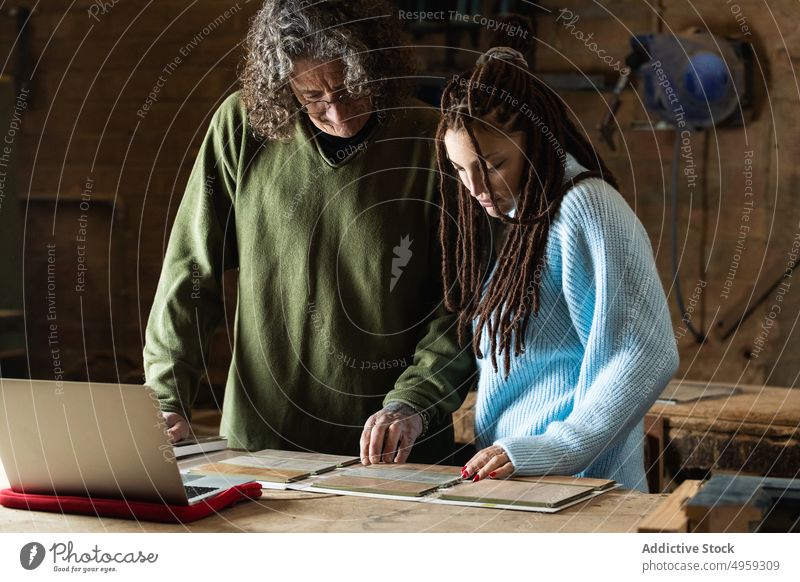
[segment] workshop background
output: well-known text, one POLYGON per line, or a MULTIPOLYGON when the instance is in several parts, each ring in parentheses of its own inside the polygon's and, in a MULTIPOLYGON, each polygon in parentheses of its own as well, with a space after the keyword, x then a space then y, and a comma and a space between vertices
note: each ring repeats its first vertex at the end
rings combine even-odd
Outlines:
MULTIPOLYGON (((785 276, 780 287, 771 288, 791 261, 792 243, 800 232, 800 131, 800 88, 794 67, 800 55, 796 0, 712 0, 507 2, 489 1, 395 2, 404 10, 451 10, 494 18, 507 11, 530 15, 536 26, 535 72, 550 78, 621 183, 621 191, 649 232, 682 354, 678 378, 795 387, 800 369, 800 284, 785 276), (597 131, 608 109, 619 73, 597 51, 622 63, 631 51, 630 36, 654 33, 680 34, 695 25, 747 46, 750 86, 743 102, 743 122, 694 133, 691 146, 695 183, 679 173, 677 240, 682 291, 694 327, 708 337, 701 344, 686 327, 676 303, 671 248, 670 190, 675 130, 657 128, 657 117, 645 109, 636 79, 623 93, 613 152, 597 131), (596 51, 579 39, 591 33, 596 51), (780 312, 771 309, 781 288, 780 312), (767 298, 755 305, 761 291, 767 298)), ((7 56, 0 88, 2 127, 11 148, 0 198, 0 282, 0 372, 3 376, 53 379, 61 368, 65 379, 141 382, 143 333, 157 284, 167 237, 192 164, 213 111, 237 86, 236 73, 249 20, 261 3, 181 0, 129 1, 47 0, 28 13, 24 5, 5 2, 0 9, 0 51, 7 56), (158 97, 143 111, 155 87, 158 97)), ((491 37, 490 28, 473 19, 459 22, 403 21, 414 44, 419 44, 420 75, 445 77, 472 64, 491 37)), ((222 395, 230 343, 223 325, 213 340, 208 388, 198 404, 210 408, 222 395)), ((226 277, 227 298, 235 300, 235 272, 226 277)), ((430 81, 419 88, 422 96, 436 94, 430 81)))

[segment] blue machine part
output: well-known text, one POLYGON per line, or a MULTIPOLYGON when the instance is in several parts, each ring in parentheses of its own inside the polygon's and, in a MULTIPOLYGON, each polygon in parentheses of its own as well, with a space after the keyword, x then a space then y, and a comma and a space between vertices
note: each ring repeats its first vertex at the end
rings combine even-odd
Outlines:
POLYGON ((717 102, 724 98, 731 89, 732 81, 727 71, 725 61, 718 55, 708 52, 701 52, 689 58, 690 62, 684 72, 684 85, 692 97, 698 100, 707 99, 712 102, 717 102))
POLYGON ((705 31, 699 31, 689 36, 677 36, 665 34, 652 34, 633 37, 631 41, 632 48, 647 51, 650 60, 639 66, 636 73, 643 82, 645 106, 667 121, 675 126, 680 119, 693 128, 706 128, 723 122, 738 112, 740 100, 744 92, 745 66, 728 41, 716 37, 705 31))

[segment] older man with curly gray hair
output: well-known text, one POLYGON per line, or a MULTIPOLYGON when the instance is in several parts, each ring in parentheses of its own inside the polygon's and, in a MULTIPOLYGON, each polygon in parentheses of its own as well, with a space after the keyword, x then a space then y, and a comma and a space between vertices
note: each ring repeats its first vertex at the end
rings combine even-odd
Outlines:
POLYGON ((173 441, 189 434, 190 411, 205 365, 209 337, 224 314, 222 271, 238 268, 238 288, 232 362, 226 387, 222 427, 231 447, 253 450, 271 448, 350 454, 359 452, 363 463, 416 461, 447 462, 453 450, 452 412, 460 405, 474 375, 474 359, 457 343, 453 317, 441 305, 437 227, 439 219, 433 142, 437 113, 409 95, 412 62, 394 10, 388 2, 367 0, 319 1, 267 0, 251 22, 240 90, 228 97, 215 113, 191 175, 174 224, 147 329, 144 354, 147 382, 155 389, 173 441))

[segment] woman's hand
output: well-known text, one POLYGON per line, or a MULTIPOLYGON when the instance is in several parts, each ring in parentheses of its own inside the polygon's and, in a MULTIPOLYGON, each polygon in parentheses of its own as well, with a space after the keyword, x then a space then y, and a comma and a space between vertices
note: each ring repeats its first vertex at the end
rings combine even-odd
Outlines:
POLYGON ((499 479, 505 478, 511 476, 515 469, 505 451, 502 447, 493 445, 478 452, 462 469, 462 478, 471 478, 475 482, 486 478, 499 479))

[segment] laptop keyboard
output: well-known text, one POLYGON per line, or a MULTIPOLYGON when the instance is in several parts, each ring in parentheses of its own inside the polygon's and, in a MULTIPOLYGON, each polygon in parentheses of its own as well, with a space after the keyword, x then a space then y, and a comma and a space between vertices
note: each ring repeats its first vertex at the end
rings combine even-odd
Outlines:
POLYGON ((217 490, 218 488, 213 487, 193 486, 187 485, 183 485, 186 492, 188 499, 191 499, 198 496, 217 490))

